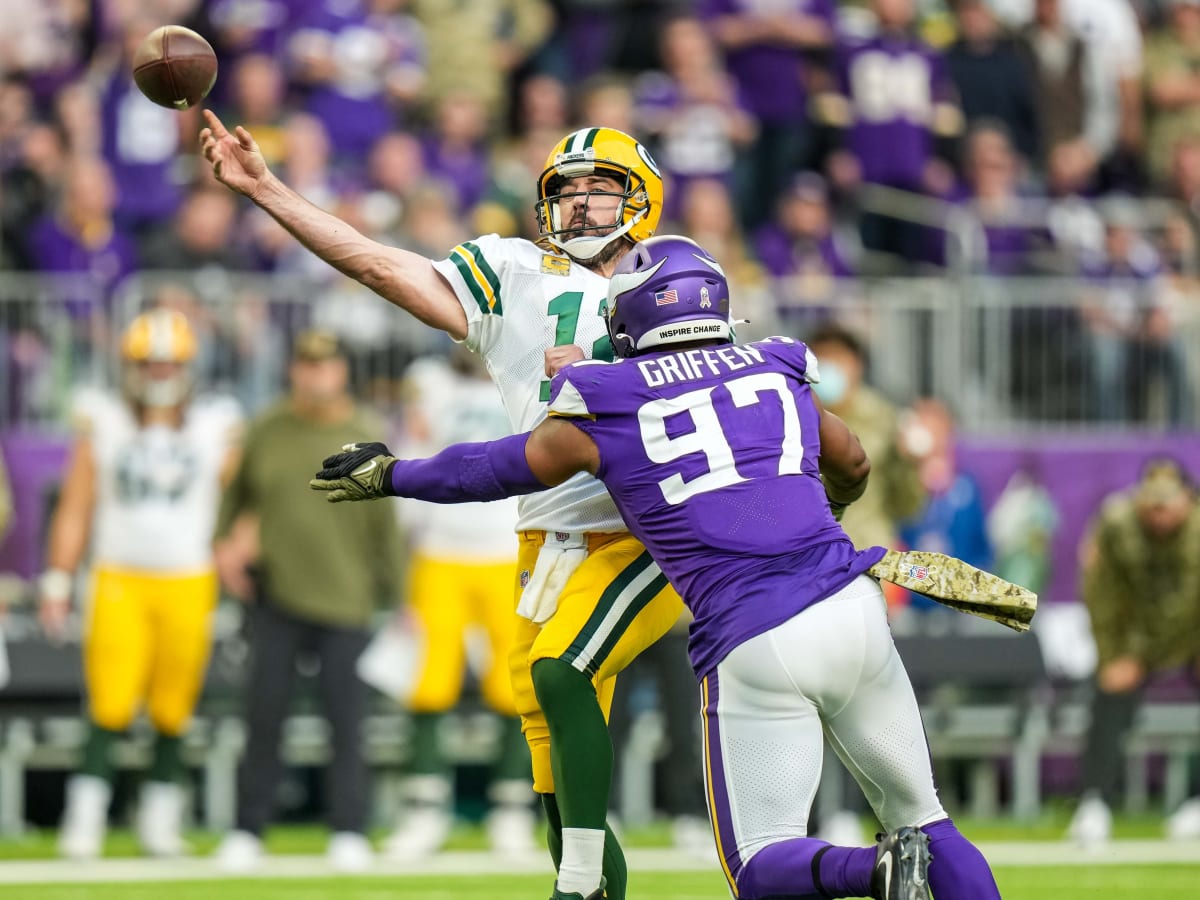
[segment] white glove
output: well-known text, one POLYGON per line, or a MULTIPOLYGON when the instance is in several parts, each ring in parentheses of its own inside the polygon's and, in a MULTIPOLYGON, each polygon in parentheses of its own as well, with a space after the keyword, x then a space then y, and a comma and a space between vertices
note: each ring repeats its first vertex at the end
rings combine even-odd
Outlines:
POLYGON ((517 607, 517 614, 537 624, 542 624, 556 612, 559 596, 570 577, 587 556, 586 538, 581 534, 549 532, 545 543, 539 552, 534 569, 523 591, 517 607))

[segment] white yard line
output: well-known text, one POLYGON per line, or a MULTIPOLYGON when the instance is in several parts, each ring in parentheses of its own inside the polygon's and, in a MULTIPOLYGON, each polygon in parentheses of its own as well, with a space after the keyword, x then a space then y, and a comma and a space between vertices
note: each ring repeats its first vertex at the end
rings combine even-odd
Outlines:
MULTIPOLYGON (((322 856, 281 855, 268 857, 253 873, 230 874, 218 870, 211 858, 189 858, 177 860, 156 860, 132 858, 100 860, 88 863, 53 860, 0 862, 0 884, 204 881, 237 878, 286 878, 353 877, 334 872, 322 856)), ((1002 866, 1083 866, 1147 864, 1200 864, 1200 842, 1170 842, 1154 840, 1124 840, 1111 843, 1101 851, 1088 853, 1063 842, 1000 842, 980 844, 980 848, 991 863, 1002 866)), ((464 851, 444 853, 416 863, 400 863, 378 860, 363 876, 398 877, 453 875, 549 874, 549 863, 544 855, 516 856, 464 851)), ((626 849, 630 871, 718 871, 715 861, 706 861, 680 851, 668 849, 626 849)))

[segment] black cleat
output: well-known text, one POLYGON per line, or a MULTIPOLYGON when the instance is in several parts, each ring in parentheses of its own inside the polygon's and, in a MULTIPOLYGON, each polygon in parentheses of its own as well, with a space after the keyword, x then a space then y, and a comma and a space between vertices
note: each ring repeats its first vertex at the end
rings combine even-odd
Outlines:
POLYGON ((930 900, 927 874, 931 856, 929 849, 929 836, 917 828, 906 826, 888 834, 878 836, 877 856, 871 883, 872 897, 878 900, 930 900))
POLYGON ((594 891, 585 897, 578 892, 566 893, 560 891, 556 883, 550 900, 606 900, 605 889, 605 881, 602 877, 600 886, 594 891))

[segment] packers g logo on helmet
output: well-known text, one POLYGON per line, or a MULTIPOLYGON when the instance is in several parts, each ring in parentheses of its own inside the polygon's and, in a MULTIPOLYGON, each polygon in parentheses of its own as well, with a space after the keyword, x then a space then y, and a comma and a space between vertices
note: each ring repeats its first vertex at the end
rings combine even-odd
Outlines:
POLYGON ((542 239, 577 259, 585 261, 591 259, 613 242, 624 237, 636 243, 653 235, 661 217, 663 201, 663 184, 660 171, 647 150, 631 136, 612 128, 583 128, 564 137, 550 152, 545 169, 538 181, 538 199, 535 207, 542 239), (579 229, 563 225, 558 203, 566 196, 561 189, 564 180, 590 175, 602 175, 613 179, 623 187, 617 192, 591 191, 587 193, 615 195, 621 199, 614 222, 618 227, 612 233, 604 235, 582 235, 579 229))
POLYGON ((125 364, 121 379, 126 392, 135 402, 148 406, 173 406, 182 402, 192 390, 192 379, 189 364, 196 356, 197 344, 194 332, 186 317, 175 309, 157 308, 137 316, 123 332, 120 345, 121 357, 125 364), (160 373, 148 373, 146 363, 173 364, 174 368, 160 373))

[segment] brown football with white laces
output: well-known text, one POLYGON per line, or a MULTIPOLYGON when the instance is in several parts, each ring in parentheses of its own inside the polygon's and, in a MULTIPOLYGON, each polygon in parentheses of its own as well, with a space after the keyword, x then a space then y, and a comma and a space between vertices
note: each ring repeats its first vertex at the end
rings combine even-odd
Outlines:
POLYGON ((148 34, 135 53, 132 63, 134 81, 145 96, 158 105, 177 110, 185 110, 200 102, 209 92, 215 83, 218 65, 216 55, 212 47, 204 37, 192 30, 181 26, 167 25, 156 29, 148 34))

